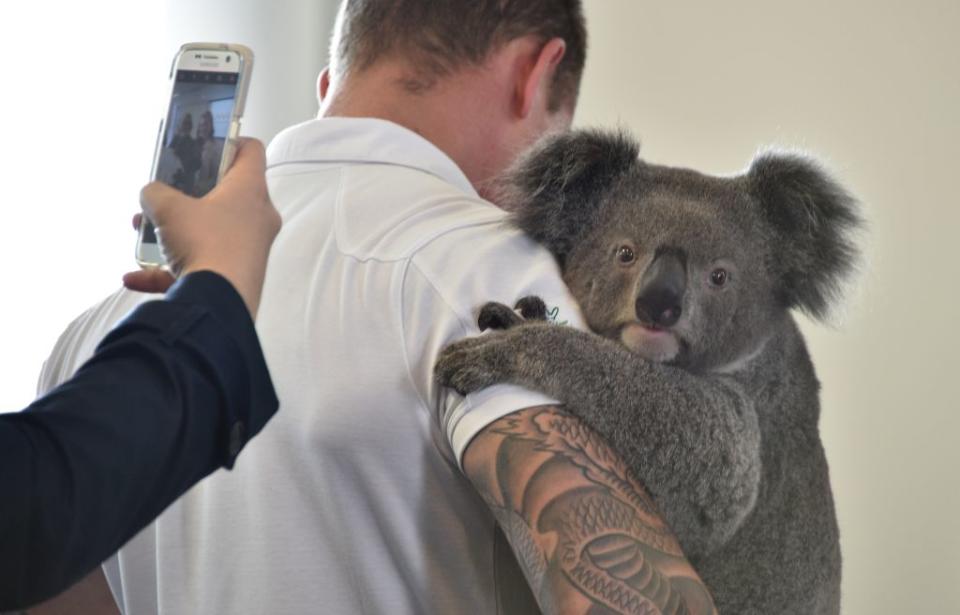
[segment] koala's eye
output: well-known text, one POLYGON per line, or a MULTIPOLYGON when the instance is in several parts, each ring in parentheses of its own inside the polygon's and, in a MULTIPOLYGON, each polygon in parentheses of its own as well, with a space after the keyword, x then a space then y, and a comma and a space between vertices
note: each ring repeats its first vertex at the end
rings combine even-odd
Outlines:
POLYGON ((618 248, 616 256, 619 263, 624 264, 630 264, 634 262, 636 258, 634 250, 628 246, 622 246, 618 248))
POLYGON ((710 281, 713 286, 718 287, 723 287, 727 282, 729 278, 729 274, 724 268, 719 268, 712 271, 710 275, 710 281))

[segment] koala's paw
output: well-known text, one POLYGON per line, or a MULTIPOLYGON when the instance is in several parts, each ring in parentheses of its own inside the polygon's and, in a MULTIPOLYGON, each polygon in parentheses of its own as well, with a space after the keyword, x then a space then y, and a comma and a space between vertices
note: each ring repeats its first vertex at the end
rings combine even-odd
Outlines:
POLYGON ((503 304, 495 302, 488 302, 481 308, 478 319, 478 327, 482 332, 488 329, 503 330, 509 329, 523 322, 523 318, 515 313, 515 311, 503 304))
POLYGON ((522 318, 526 320, 547 321, 547 307, 543 300, 537 296, 528 296, 519 300, 514 308, 520 310, 522 318))
POLYGON ((460 340, 444 349, 434 369, 435 377, 441 385, 455 389, 459 394, 466 395, 474 391, 509 380, 508 358, 502 351, 499 338, 501 334, 489 334, 484 336, 460 340))

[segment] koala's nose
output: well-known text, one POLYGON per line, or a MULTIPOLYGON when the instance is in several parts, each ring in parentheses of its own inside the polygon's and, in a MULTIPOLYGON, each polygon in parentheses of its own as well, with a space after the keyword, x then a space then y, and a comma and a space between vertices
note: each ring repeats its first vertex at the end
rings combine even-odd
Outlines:
POLYGON ((676 324, 682 314, 682 307, 686 284, 685 262, 681 255, 671 252, 666 252, 657 256, 644 274, 636 302, 636 311, 638 319, 642 322, 665 328, 671 327, 676 324))

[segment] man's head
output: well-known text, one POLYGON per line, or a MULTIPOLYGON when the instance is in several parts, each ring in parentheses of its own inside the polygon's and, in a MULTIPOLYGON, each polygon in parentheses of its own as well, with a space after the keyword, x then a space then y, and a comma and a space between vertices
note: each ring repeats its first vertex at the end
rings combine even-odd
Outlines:
POLYGON ((342 4, 331 51, 332 69, 339 77, 351 71, 362 71, 385 57, 396 56, 405 58, 413 69, 406 84, 414 91, 429 89, 438 80, 465 67, 482 65, 490 55, 506 43, 525 36, 533 36, 545 43, 554 39, 562 39, 566 45, 565 53, 555 68, 550 89, 549 108, 556 111, 565 106, 571 111, 575 105, 586 55, 586 33, 580 0, 345 0, 342 4))
POLYGON ((343 0, 332 44, 330 69, 320 75, 321 114, 381 117, 409 127, 429 139, 454 158, 475 185, 481 185, 509 165, 520 152, 547 131, 567 128, 573 115, 586 56, 586 33, 581 0, 343 0))

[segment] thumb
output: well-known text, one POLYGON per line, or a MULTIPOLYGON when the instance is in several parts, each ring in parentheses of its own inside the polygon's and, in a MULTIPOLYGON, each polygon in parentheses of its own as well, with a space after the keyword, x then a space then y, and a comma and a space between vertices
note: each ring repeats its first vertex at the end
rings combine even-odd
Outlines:
POLYGON ((235 191, 241 194, 255 193, 265 190, 266 157, 264 146, 261 141, 251 138, 244 138, 239 140, 238 147, 233 163, 225 174, 222 182, 217 185, 213 190, 233 193, 235 191))

